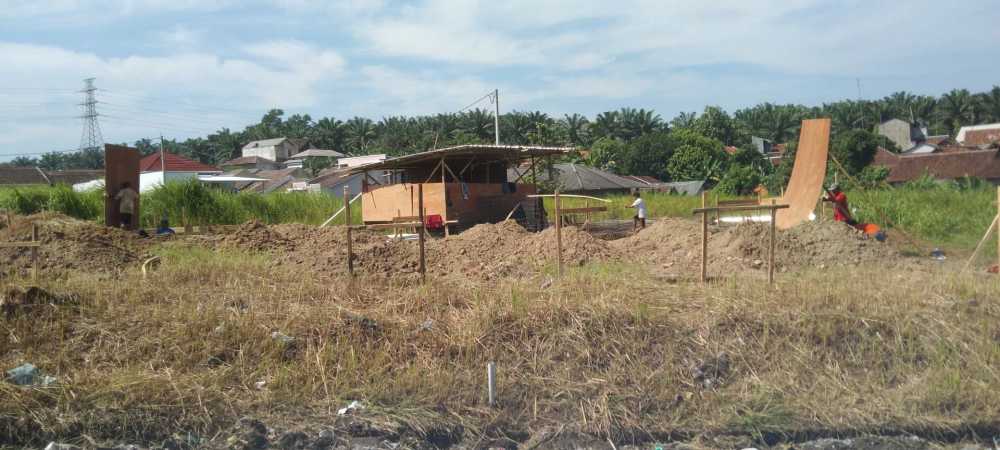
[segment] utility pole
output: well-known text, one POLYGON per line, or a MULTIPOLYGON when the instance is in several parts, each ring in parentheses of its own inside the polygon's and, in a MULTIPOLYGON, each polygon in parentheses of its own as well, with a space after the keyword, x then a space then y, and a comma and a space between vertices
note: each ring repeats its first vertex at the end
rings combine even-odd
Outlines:
POLYGON ((160 154, 161 170, 163 171, 164 181, 165 182, 166 171, 165 162, 165 158, 164 154, 165 150, 165 145, 164 140, 162 134, 160 136, 161 145, 160 150, 160 154))
POLYGON ((79 151, 94 149, 100 149, 103 145, 103 139, 100 127, 98 121, 98 114, 96 110, 97 101, 95 95, 97 89, 94 85, 95 78, 88 78, 84 80, 85 86, 80 92, 85 94, 84 101, 79 105, 83 106, 83 114, 79 117, 83 119, 83 129, 79 151))
POLYGON ((498 89, 495 89, 493 96, 495 107, 495 145, 500 146, 499 133, 499 98, 498 89))
POLYGON ((857 87, 858 95, 858 105, 861 110, 861 129, 865 128, 864 124, 865 122, 864 118, 865 114, 864 104, 863 106, 862 102, 862 96, 861 83, 860 78, 856 78, 857 87))

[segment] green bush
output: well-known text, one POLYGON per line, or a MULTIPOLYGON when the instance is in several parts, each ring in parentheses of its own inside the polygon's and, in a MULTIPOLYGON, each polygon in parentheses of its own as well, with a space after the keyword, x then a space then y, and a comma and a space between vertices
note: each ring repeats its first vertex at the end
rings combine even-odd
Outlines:
POLYGON ((7 189, 0 197, 0 207, 22 215, 34 214, 44 210, 49 198, 49 187, 22 187, 7 189))
POLYGON ((748 195, 752 194, 754 189, 761 183, 762 179, 758 172, 749 166, 743 166, 733 165, 726 173, 718 184, 715 189, 723 193, 731 195, 748 195))
POLYGON ((50 190, 48 200, 45 209, 61 213, 76 218, 86 220, 98 220, 103 214, 103 191, 75 192, 69 185, 57 185, 50 190))

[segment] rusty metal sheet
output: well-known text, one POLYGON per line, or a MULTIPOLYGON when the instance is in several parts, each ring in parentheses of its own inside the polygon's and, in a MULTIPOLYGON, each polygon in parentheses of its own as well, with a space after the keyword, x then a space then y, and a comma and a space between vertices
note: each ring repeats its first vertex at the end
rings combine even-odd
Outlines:
MULTIPOLYGON (((121 222, 115 196, 121 188, 122 183, 129 182, 134 190, 138 191, 140 186, 139 162, 142 154, 136 149, 117 145, 105 144, 105 187, 106 191, 105 208, 106 225, 114 227, 119 226, 121 222)), ((132 229, 138 228, 139 216, 133 218, 132 229)), ((141 211, 140 199, 136 199, 136 211, 141 211)))
POLYGON ((823 183, 826 175, 831 123, 829 118, 803 120, 792 173, 787 187, 779 203, 791 205, 788 209, 779 210, 776 219, 776 226, 781 229, 788 229, 804 221, 808 220, 823 192, 823 183))

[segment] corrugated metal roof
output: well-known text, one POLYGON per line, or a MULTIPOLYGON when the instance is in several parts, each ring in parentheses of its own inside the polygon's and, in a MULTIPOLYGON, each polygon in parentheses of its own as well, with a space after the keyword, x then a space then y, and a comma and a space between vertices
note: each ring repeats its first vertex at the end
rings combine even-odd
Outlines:
MULTIPOLYGON (((223 172, 218 168, 178 155, 167 152, 165 152, 162 159, 166 166, 167 172, 223 172)), ((162 171, 160 152, 156 152, 141 159, 139 165, 140 173, 162 171)))
POLYGON ((293 155, 289 159, 300 159, 308 157, 328 157, 339 158, 345 156, 345 155, 339 152, 333 150, 319 149, 309 149, 293 155))
MULTIPOLYGON (((566 192, 640 189, 649 187, 646 183, 628 179, 597 168, 571 163, 553 164, 553 170, 561 190, 566 192)), ((508 178, 512 180, 517 178, 525 169, 511 169, 508 174, 508 178)), ((549 181, 547 170, 537 170, 538 181, 549 181)))
POLYGON ((663 183, 660 187, 666 188, 673 192, 684 195, 699 195, 704 190, 705 180, 694 180, 692 181, 687 181, 663 183))
POLYGON ((389 159, 378 162, 351 167, 350 172, 355 173, 376 170, 404 170, 431 161, 436 161, 442 158, 463 156, 468 157, 473 156, 480 160, 489 159, 514 163, 535 156, 561 155, 569 153, 574 148, 531 146, 504 145, 469 144, 433 150, 389 159))
POLYGON ((250 149, 262 147, 266 147, 275 146, 280 144, 288 139, 287 137, 280 137, 278 138, 274 138, 255 141, 251 141, 242 148, 245 149, 250 149))

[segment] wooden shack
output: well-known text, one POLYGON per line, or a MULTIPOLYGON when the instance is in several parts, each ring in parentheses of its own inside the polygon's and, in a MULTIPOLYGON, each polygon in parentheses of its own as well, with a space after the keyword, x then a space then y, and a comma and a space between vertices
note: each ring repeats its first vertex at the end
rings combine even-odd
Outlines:
POLYGON ((571 148, 495 145, 462 145, 393 158, 352 168, 350 172, 365 174, 362 190, 362 217, 365 224, 385 223, 418 216, 418 185, 422 185, 424 216, 439 215, 449 225, 465 228, 474 224, 501 221, 518 205, 537 192, 535 185, 526 182, 543 160, 568 153, 571 148), (508 177, 508 168, 515 167, 527 161, 531 168, 513 180, 508 177), (385 184, 385 180, 392 180, 393 184, 385 184), (383 175, 374 178, 372 173, 383 175))

